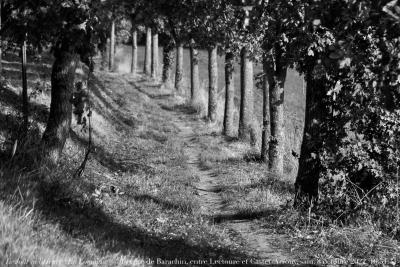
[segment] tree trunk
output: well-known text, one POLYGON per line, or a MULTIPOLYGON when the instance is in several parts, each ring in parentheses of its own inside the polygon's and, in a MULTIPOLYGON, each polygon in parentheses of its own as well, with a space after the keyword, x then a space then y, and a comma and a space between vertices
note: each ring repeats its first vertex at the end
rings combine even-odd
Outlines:
POLYGON ((223 134, 232 138, 235 134, 234 123, 234 113, 235 109, 234 104, 235 91, 234 78, 234 54, 227 52, 225 58, 225 85, 226 89, 225 102, 224 123, 224 127, 223 134))
POLYGON ((183 81, 183 45, 182 43, 178 43, 177 45, 176 60, 176 66, 175 83, 175 87, 178 93, 184 95, 185 95, 183 81))
POLYGON ((253 143, 255 142, 254 118, 253 119, 254 113, 253 79, 253 63, 250 57, 248 50, 244 47, 241 52, 241 103, 240 107, 239 130, 239 137, 241 140, 250 141, 253 143))
POLYGON ((162 80, 165 85, 170 86, 173 84, 172 81, 172 67, 174 59, 174 46, 172 41, 170 40, 163 48, 163 73, 162 80))
POLYGON ((218 47, 214 46, 209 48, 208 52, 209 56, 209 67, 208 65, 209 73, 209 91, 208 112, 208 119, 212 122, 216 122, 217 118, 218 84, 218 63, 217 61, 218 57, 218 53, 217 55, 218 47))
POLYGON ((269 92, 268 69, 268 63, 266 58, 264 58, 263 61, 263 75, 264 73, 263 82, 263 118, 262 139, 261 154, 261 158, 263 162, 268 163, 269 140, 270 136, 270 108, 269 103, 270 105, 269 92))
POLYGON ((201 100, 200 84, 199 69, 199 53, 197 49, 192 45, 190 48, 191 69, 191 102, 194 103, 199 103, 201 100))
POLYGON ((283 174, 284 162, 284 87, 286 78, 287 68, 283 67, 280 59, 280 55, 276 56, 275 69, 273 70, 270 69, 268 75, 270 79, 269 91, 270 103, 270 113, 271 133, 269 147, 269 164, 270 170, 276 174, 281 175, 283 174))
POLYGON ((301 202, 301 200, 306 198, 308 200, 317 198, 318 194, 318 180, 321 167, 317 160, 311 157, 311 153, 319 153, 312 148, 319 148, 322 144, 322 138, 318 137, 319 132, 318 125, 313 123, 314 120, 319 120, 323 118, 327 111, 323 109, 321 100, 326 94, 322 80, 314 80, 311 70, 306 75, 306 100, 305 117, 303 137, 300 155, 298 175, 297 176, 295 185, 296 193, 295 204, 301 202))
MULTIPOLYGON (((0 78, 2 75, 2 68, 3 70, 2 65, 2 41, 3 39, 1 35, 0 36, 0 78)), ((0 32, 2 28, 2 17, 1 15, 3 2, 4 1, 0 0, 0 32)))
POLYGON ((26 40, 24 40, 22 46, 21 45, 22 55, 21 59, 22 67, 22 104, 23 118, 24 124, 23 129, 24 127, 24 134, 27 134, 29 126, 29 107, 28 98, 27 77, 27 56, 26 52, 27 48, 26 40))
POLYGON ((158 77, 159 59, 159 44, 158 33, 155 32, 152 37, 152 71, 151 76, 153 79, 157 79, 158 77))
POLYGON ((52 69, 51 82, 52 86, 50 112, 46 129, 43 135, 43 142, 45 154, 54 162, 58 161, 60 157, 70 130, 72 111, 72 105, 71 100, 74 88, 74 80, 78 57, 75 53, 70 52, 68 48, 65 48, 55 53, 55 61, 52 69))
POLYGON ((115 64, 115 21, 113 20, 111 24, 110 48, 109 53, 109 71, 114 71, 115 66, 114 62, 115 64))
POLYGON ((138 51, 137 46, 137 29, 135 28, 133 28, 132 33, 132 49, 131 66, 131 73, 135 75, 137 72, 138 51))
POLYGON ((147 27, 146 35, 146 39, 145 56, 144 73, 147 75, 151 75, 151 67, 152 63, 151 59, 152 55, 152 31, 150 27, 147 27))
POLYGON ((109 40, 106 38, 102 39, 100 39, 100 44, 99 42, 98 48, 100 52, 101 60, 100 66, 101 70, 106 70, 108 65, 108 58, 109 54, 108 49, 108 44, 109 40))

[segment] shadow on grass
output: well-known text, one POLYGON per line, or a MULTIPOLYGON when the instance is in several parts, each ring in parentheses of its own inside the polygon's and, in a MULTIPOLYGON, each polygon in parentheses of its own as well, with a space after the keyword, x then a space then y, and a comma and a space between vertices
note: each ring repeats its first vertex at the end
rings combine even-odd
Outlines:
POLYGON ((166 99, 174 96, 174 94, 172 93, 163 93, 159 92, 161 87, 161 85, 146 85, 147 88, 148 86, 150 90, 148 91, 145 90, 136 84, 138 82, 129 81, 129 85, 130 83, 135 89, 136 90, 144 94, 150 98, 157 100, 166 99))
MULTIPOLYGON (((22 111, 22 97, 9 89, 0 87, 0 103, 2 104, 11 106, 21 113, 22 111)), ((46 123, 49 114, 49 110, 46 105, 30 102, 29 105, 30 113, 30 117, 37 121, 44 123, 46 123)))
POLYGON ((236 191, 240 190, 265 189, 269 189, 277 192, 280 194, 294 194, 295 190, 294 188, 294 184, 288 181, 283 180, 278 177, 271 174, 266 177, 258 182, 255 183, 231 185, 220 186, 221 191, 229 191, 227 190, 236 191))
POLYGON ((160 105, 161 109, 168 111, 174 111, 189 115, 193 115, 198 114, 198 111, 194 108, 191 106, 187 104, 181 104, 172 106, 164 105, 160 105))
POLYGON ((156 197, 149 195, 145 194, 139 195, 134 195, 130 194, 129 196, 133 198, 135 201, 144 202, 153 202, 159 205, 165 209, 172 210, 179 210, 183 212, 187 211, 187 208, 182 207, 182 206, 168 201, 162 200, 156 197))
MULTIPOLYGON (((213 247, 201 244, 195 245, 182 238, 165 238, 152 234, 130 222, 128 224, 115 221, 111 216, 107 214, 95 202, 83 203, 68 197, 60 198, 60 196, 70 196, 73 194, 67 191, 63 185, 54 182, 51 184, 42 184, 41 189, 42 200, 38 206, 45 217, 49 220, 59 225, 61 229, 71 236, 76 238, 89 237, 98 249, 115 253, 138 255, 156 260, 157 258, 166 259, 195 259, 199 257, 206 257, 212 255, 232 259, 244 258, 246 255, 239 255, 227 249, 213 247)), ((149 196, 137 196, 141 200, 149 200, 149 196)))
MULTIPOLYGON (((145 164, 140 163, 136 162, 132 159, 117 159, 115 154, 112 154, 108 152, 102 147, 96 144, 92 144, 91 155, 93 157, 104 166, 115 172, 121 171, 126 172, 137 173, 142 171, 149 172, 153 172, 153 168, 145 164)), ((88 141, 84 139, 78 135, 72 130, 70 130, 70 137, 73 142, 75 142, 84 147, 88 147, 88 141)))
POLYGON ((114 94, 105 88, 105 87, 96 77, 92 77, 91 82, 90 90, 99 101, 92 101, 97 112, 98 112, 103 116, 123 126, 133 127, 137 125, 138 121, 134 120, 132 117, 128 117, 123 114, 120 109, 123 104, 123 100, 119 98, 116 98, 114 94), (103 94, 110 98, 117 105, 112 105, 109 100, 104 97, 103 94), (106 107, 104 108, 98 103, 100 102, 106 107))
POLYGON ((223 137, 226 142, 231 143, 239 142, 241 140, 236 136, 234 137, 230 136, 226 136, 224 135, 223 137))
POLYGON ((5 140, 4 144, 0 144, 4 148, 0 150, 0 162, 4 163, 5 162, 11 158, 11 152, 13 143, 16 138, 16 135, 18 135, 18 130, 20 127, 20 123, 18 123, 17 118, 14 116, 10 114, 6 114, 0 113, 0 127, 2 135, 5 136, 6 140, 5 140))

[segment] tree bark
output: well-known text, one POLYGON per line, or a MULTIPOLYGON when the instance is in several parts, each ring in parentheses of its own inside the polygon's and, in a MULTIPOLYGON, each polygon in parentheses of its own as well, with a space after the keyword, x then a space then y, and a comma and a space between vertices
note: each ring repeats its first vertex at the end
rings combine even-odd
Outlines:
POLYGON ((109 71, 114 71, 115 66, 114 62, 115 64, 115 23, 114 19, 111 23, 110 42, 109 59, 109 71))
POLYGON ((175 87, 178 93, 184 95, 185 95, 183 81, 183 45, 182 43, 178 43, 177 45, 176 60, 176 66, 175 83, 175 87))
POLYGON ((46 129, 43 135, 43 139, 44 151, 46 155, 51 161, 56 163, 60 157, 70 130, 72 111, 72 105, 71 100, 74 88, 74 82, 75 74, 78 58, 78 56, 67 48, 63 48, 55 53, 55 61, 52 69, 51 82, 52 86, 50 112, 46 129))
POLYGON ((152 55, 152 31, 150 27, 147 27, 146 35, 146 39, 145 56, 144 73, 147 75, 151 75, 151 71, 152 61, 151 59, 152 55))
POLYGON ((109 39, 104 36, 102 37, 100 37, 100 41, 98 45, 98 50, 99 48, 101 58, 100 69, 102 70, 106 70, 108 67, 108 46, 109 39))
POLYGON ((271 171, 278 175, 282 175, 284 166, 284 87, 286 79, 287 68, 283 66, 280 56, 280 50, 277 49, 275 60, 275 68, 269 68, 268 75, 270 82, 269 86, 270 108, 270 113, 271 133, 269 145, 269 166, 271 171))
POLYGON ((239 139, 254 142, 255 137, 254 126, 254 112, 253 79, 253 63, 250 57, 248 50, 244 47, 241 52, 241 103, 240 107, 239 130, 239 139))
POLYGON ((172 69, 174 58, 174 46, 172 41, 170 40, 163 48, 163 71, 162 80, 165 85, 170 86, 173 84, 172 79, 172 69))
POLYGON ((22 105, 23 116, 24 126, 24 134, 27 134, 29 126, 29 105, 28 98, 27 77, 27 53, 26 55, 27 45, 26 40, 24 40, 22 46, 21 45, 22 55, 21 59, 22 67, 22 105))
POLYGON ((152 38, 152 72, 151 76, 153 79, 157 79, 158 78, 159 60, 159 42, 158 33, 154 32, 152 38))
MULTIPOLYGON (((2 48, 2 39, 3 39, 1 35, 0 36, 0 78, 2 75, 2 51, 3 53, 2 48)), ((4 1, 0 0, 0 32, 2 28, 2 17, 1 15, 3 2, 4 1)))
POLYGON ((269 146, 270 130, 270 105, 269 92, 268 71, 268 63, 266 58, 264 58, 263 61, 263 75, 264 73, 263 82, 263 118, 262 139, 261 154, 261 158, 263 162, 268 163, 269 158, 268 157, 269 146))
POLYGON ((132 33, 132 49, 131 66, 131 73, 135 75, 137 72, 138 51, 137 46, 137 29, 135 28, 133 28, 132 33))
POLYGON ((201 100, 200 84, 199 67, 199 54, 198 50, 193 46, 195 45, 191 45, 190 49, 191 69, 191 102, 194 103, 199 103, 201 100))
POLYGON ((235 111, 234 102, 235 93, 234 76, 234 57, 233 53, 227 52, 225 58, 225 85, 226 89, 225 100, 224 123, 224 127, 223 134, 232 138, 235 134, 234 121, 234 109, 235 111))
POLYGON ((218 90, 218 63, 217 61, 218 57, 218 53, 217 55, 218 47, 214 46, 209 48, 208 52, 209 58, 209 67, 208 65, 209 73, 209 91, 208 112, 208 119, 212 122, 216 122, 217 118, 217 112, 218 90))
POLYGON ((302 199, 306 198, 307 200, 316 199, 318 195, 318 180, 321 167, 317 160, 311 156, 311 153, 317 153, 319 152, 312 148, 319 148, 322 144, 322 140, 318 135, 319 131, 318 126, 313 124, 313 121, 321 119, 324 115, 328 113, 327 111, 323 109, 321 100, 327 93, 323 90, 324 86, 323 81, 314 79, 311 70, 306 75, 306 101, 305 116, 303 138, 301 148, 298 173, 295 184, 296 193, 295 204, 301 202, 302 199))

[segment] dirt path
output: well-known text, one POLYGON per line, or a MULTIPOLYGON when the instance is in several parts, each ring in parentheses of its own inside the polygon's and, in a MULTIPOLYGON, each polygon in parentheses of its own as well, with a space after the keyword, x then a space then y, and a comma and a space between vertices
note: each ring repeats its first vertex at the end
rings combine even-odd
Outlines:
POLYGON ((187 157, 187 165, 190 169, 190 173, 198 176, 198 182, 194 185, 197 190, 197 198, 199 202, 201 213, 215 222, 215 226, 223 232, 227 233, 233 237, 241 243, 245 249, 245 254, 254 259, 261 259, 265 263, 269 263, 273 265, 277 263, 281 266, 289 266, 288 262, 294 262, 290 252, 279 248, 276 241, 284 237, 278 235, 272 234, 263 229, 255 222, 250 219, 236 219, 239 217, 235 210, 231 209, 225 205, 221 193, 221 188, 228 185, 222 183, 222 182, 212 169, 204 168, 201 163, 200 156, 204 148, 199 138, 202 134, 195 131, 207 127, 203 123, 193 119, 192 116, 184 113, 178 109, 162 108, 165 106, 169 107, 171 103, 169 101, 170 94, 161 97, 159 88, 148 86, 139 83, 135 88, 144 93, 161 106, 163 111, 167 112, 172 124, 180 130, 177 138, 183 141, 184 152, 187 157), (146 87, 142 90, 142 86, 146 87))
MULTIPOLYGON (((174 122, 180 130, 180 135, 185 144, 185 153, 188 158, 188 163, 193 172, 198 175, 199 181, 196 186, 198 193, 202 213, 211 218, 234 218, 235 212, 227 208, 224 204, 218 189, 222 186, 219 182, 218 177, 213 174, 212 170, 201 168, 199 157, 201 152, 201 145, 197 140, 197 136, 194 131, 195 126, 193 122, 187 121, 180 118, 179 114, 176 114, 174 122)), ((260 259, 274 263, 286 263, 292 261, 291 257, 285 252, 273 245, 276 236, 267 233, 250 220, 240 220, 228 219, 221 224, 225 229, 240 237, 246 245, 247 250, 247 254, 255 258, 260 259)))

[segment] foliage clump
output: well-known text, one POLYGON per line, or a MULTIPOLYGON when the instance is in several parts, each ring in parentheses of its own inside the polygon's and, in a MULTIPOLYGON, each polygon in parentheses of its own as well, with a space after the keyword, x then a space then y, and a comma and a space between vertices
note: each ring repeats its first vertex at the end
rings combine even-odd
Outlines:
MULTIPOLYGON (((327 10, 344 15, 349 19, 340 24, 327 14, 321 14, 323 26, 319 30, 325 37, 327 31, 332 38, 331 43, 325 42, 324 54, 313 68, 313 76, 321 97, 316 104, 319 108, 320 115, 311 123, 314 133, 309 159, 318 177, 319 192, 318 197, 318 213, 324 215, 334 221, 361 222, 369 219, 386 231, 398 233, 399 216, 398 211, 398 176, 400 116, 399 105, 400 65, 400 41, 398 23, 395 23, 382 12, 382 4, 376 5, 367 1, 351 4, 351 9, 327 3, 327 10)), ((312 57, 318 53, 312 45, 308 54, 312 57)))

